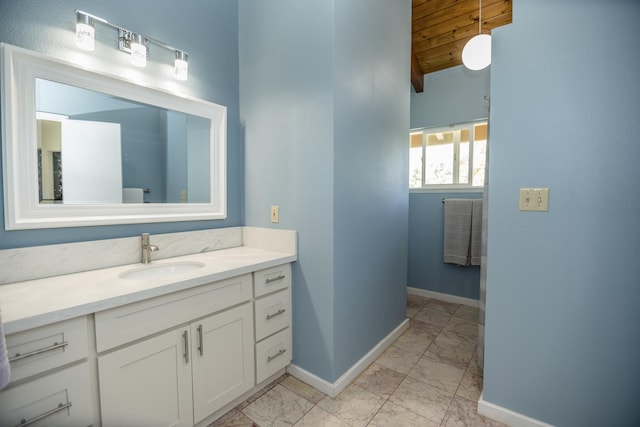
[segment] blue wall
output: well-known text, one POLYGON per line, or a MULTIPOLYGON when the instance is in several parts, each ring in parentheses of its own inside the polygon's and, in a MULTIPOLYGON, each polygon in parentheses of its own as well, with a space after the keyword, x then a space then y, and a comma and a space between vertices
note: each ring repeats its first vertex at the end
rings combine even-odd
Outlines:
MULTIPOLYGON (((480 276, 480 266, 460 267, 443 263, 443 198, 482 198, 482 192, 429 192, 411 191, 409 199, 409 241, 408 286, 414 288, 473 299, 479 299, 480 276)), ((480 71, 470 71, 462 66, 424 75, 425 89, 423 93, 411 93, 411 129, 448 125, 488 118, 488 113, 484 97, 489 95, 490 79, 490 68, 480 71)))
MULTIPOLYGON (((117 24, 171 44, 189 52, 190 56, 189 82, 179 83, 173 79, 165 85, 182 93, 226 106, 228 117, 227 179, 228 201, 228 216, 226 220, 74 228, 41 230, 6 231, 0 226, 0 249, 131 236, 144 232, 163 233, 242 225, 244 162, 239 130, 237 3, 232 1, 193 0, 188 2, 177 2, 169 0, 139 0, 135 2, 120 0, 106 2, 97 0, 52 0, 44 2, 35 0, 0 1, 0 41, 70 60, 76 60, 78 55, 84 55, 75 46, 75 10, 80 9, 102 17, 117 24)), ((109 38, 106 34, 97 38, 98 47, 91 57, 115 68, 121 63, 122 73, 133 72, 125 54, 98 44, 109 38)), ((148 79, 154 84, 163 84, 155 70, 166 71, 170 65, 150 63, 140 74, 141 78, 148 79)), ((0 197, 0 221, 4 223, 3 197, 0 197)))
POLYGON ((294 264, 293 311, 294 364, 330 382, 334 381, 404 319, 405 315, 408 190, 406 186, 408 170, 405 144, 409 125, 409 91, 410 1, 397 2, 354 0, 336 2, 287 0, 243 1, 239 2, 240 28, 240 99, 246 151, 246 224, 287 228, 298 230, 299 260, 294 264), (269 205, 280 205, 280 224, 269 223, 269 205))
POLYGON ((640 332, 639 239, 640 233, 640 145, 639 141, 640 53, 636 43, 640 38, 640 2, 629 0, 575 2, 551 0, 513 0, 513 24, 493 31, 493 44, 489 214, 484 397, 488 402, 557 426, 640 426, 640 332), (518 187, 550 186, 549 212, 518 212, 518 187))
POLYGON ((476 266, 464 267, 444 263, 443 258, 444 232, 443 226, 444 220, 444 206, 442 202, 442 198, 482 198, 482 193, 411 193, 409 199, 409 239, 408 286, 415 288, 472 299, 479 300, 480 267, 476 266))

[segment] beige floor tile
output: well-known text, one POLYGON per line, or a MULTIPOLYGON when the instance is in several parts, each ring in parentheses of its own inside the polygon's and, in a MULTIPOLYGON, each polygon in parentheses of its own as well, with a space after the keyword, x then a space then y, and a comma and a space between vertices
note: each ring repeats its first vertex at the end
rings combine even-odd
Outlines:
POLYGON ((399 337, 393 344, 394 345, 417 354, 423 354, 426 350, 431 344, 435 338, 430 338, 411 330, 407 330, 404 334, 399 337))
POLYGON ((411 318, 412 318, 420 311, 422 307, 420 306, 409 306, 408 304, 406 311, 406 317, 410 319, 411 318))
POLYGON ((409 332, 416 336, 421 336, 425 337, 429 339, 435 339, 442 330, 444 326, 430 324, 420 320, 416 319, 411 319, 409 323, 410 323, 410 327, 405 333, 409 332))
POLYGON ((461 347, 449 344, 446 340, 440 340, 436 339, 429 347, 423 355, 450 365, 455 366, 464 370, 472 359, 475 352, 473 348, 466 346, 461 347))
POLYGON ((382 397, 387 398, 392 394, 405 377, 405 375, 377 363, 373 363, 361 374, 352 383, 364 389, 374 393, 382 397))
POLYGON ((434 341, 435 342, 441 344, 445 344, 463 349, 475 351, 477 347, 478 338, 477 335, 477 324, 473 324, 459 319, 445 326, 442 331, 434 341), (457 322, 465 322, 463 323, 455 323, 457 322))
POLYGON ((390 397, 389 400, 395 404, 410 410, 439 424, 443 419, 453 398, 453 394, 432 386, 421 381, 407 377, 390 397))
POLYGON ((257 427, 257 425, 249 418, 237 409, 233 409, 213 423, 208 426, 211 427, 257 427))
POLYGON ((407 409, 390 402, 386 402, 373 419, 368 425, 368 427, 438 427, 440 424, 436 422, 415 413, 407 409))
POLYGON ((394 344, 387 349, 375 362, 379 364, 406 375, 421 356, 420 351, 408 350, 394 344))
POLYGON ((250 404, 254 402, 274 387, 282 378, 278 378, 278 379, 271 381, 267 385, 263 387, 253 394, 246 400, 236 407, 241 410, 248 406, 250 404))
POLYGON ((473 339, 477 339, 479 330, 478 323, 461 318, 453 316, 450 320, 444 327, 442 330, 442 332, 452 333, 462 337, 473 339))
POLYGON ((319 402, 317 406, 334 415, 350 425, 354 427, 366 426, 382 406, 386 399, 377 395, 358 386, 351 384, 344 389, 339 395, 334 398, 326 397, 319 402))
POLYGON ((452 315, 459 309, 460 305, 458 304, 452 303, 436 300, 432 300, 426 307, 430 310, 436 310, 445 311, 452 315))
POLYGON ((454 317, 460 318, 466 320, 474 322, 478 322, 479 316, 479 310, 477 307, 473 307, 462 305, 458 309, 454 314, 454 317))
POLYGON ((338 418, 322 409, 317 406, 308 411, 302 419, 295 424, 296 427, 349 427, 349 425, 338 418))
POLYGON ((317 403, 325 397, 324 393, 321 392, 303 382, 292 376, 288 375, 280 383, 281 385, 306 399, 311 402, 315 404, 317 403))
POLYGON ((451 393, 455 393, 465 373, 465 369, 450 365, 436 358, 432 358, 427 355, 426 357, 421 357, 408 374, 409 377, 422 381, 433 386, 451 393))
POLYGON ((429 303, 429 299, 421 297, 414 295, 407 295, 407 317, 410 318, 414 317, 425 305, 429 303))
POLYGON ((417 305, 421 307, 427 305, 430 301, 431 303, 432 299, 427 297, 423 297, 418 295, 412 294, 407 294, 407 305, 417 305))
POLYGON ((242 412, 253 420, 261 427, 292 425, 302 418, 302 417, 315 405, 297 394, 278 384, 273 387, 273 388, 242 410, 242 412))
POLYGON ((474 401, 478 401, 482 392, 483 382, 483 377, 476 363, 472 360, 464 375, 456 392, 456 395, 474 401))
POLYGON ((448 322, 452 316, 452 314, 444 310, 434 309, 430 308, 432 302, 420 310, 413 318, 413 319, 421 321, 432 325, 441 326, 445 326, 448 322))
POLYGON ((467 427, 471 426, 476 427, 506 427, 505 425, 482 416, 477 413, 477 402, 457 396, 453 399, 442 424, 443 427, 467 427))

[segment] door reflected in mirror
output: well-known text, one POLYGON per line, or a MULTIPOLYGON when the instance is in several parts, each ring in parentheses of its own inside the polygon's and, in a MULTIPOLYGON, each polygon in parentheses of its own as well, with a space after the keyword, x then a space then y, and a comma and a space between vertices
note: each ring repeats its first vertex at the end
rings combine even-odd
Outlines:
POLYGON ((36 112, 37 126, 39 203, 81 204, 148 203, 210 203, 210 144, 209 131, 212 122, 206 118, 154 106, 52 81, 36 78, 36 112))

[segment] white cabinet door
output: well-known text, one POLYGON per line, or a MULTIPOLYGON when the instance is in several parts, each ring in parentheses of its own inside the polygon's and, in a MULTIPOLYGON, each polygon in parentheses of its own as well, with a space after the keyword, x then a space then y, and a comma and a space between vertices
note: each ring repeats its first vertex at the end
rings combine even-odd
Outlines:
POLYGON ((99 357, 100 399, 103 426, 193 426, 193 417, 191 395, 191 357, 188 328, 180 328, 99 357))
POLYGON ((200 421, 253 387, 254 383, 253 328, 252 303, 247 303, 240 306, 195 322, 191 324, 192 342, 192 349, 194 405, 194 417, 196 422, 200 421))

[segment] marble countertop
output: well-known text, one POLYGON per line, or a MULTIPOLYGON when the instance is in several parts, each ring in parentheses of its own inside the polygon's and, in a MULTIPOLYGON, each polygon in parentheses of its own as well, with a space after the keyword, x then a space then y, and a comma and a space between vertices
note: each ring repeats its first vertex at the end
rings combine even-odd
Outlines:
POLYGON ((144 266, 140 263, 124 265, 9 284, 0 286, 0 307, 5 335, 96 312, 213 282, 294 261, 297 255, 252 247, 238 247, 153 261, 151 265, 180 262, 199 262, 205 264, 202 268, 165 277, 136 280, 120 278, 118 274, 144 266))

